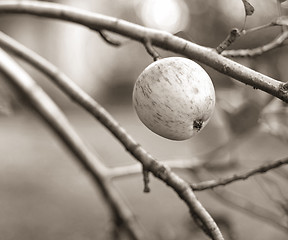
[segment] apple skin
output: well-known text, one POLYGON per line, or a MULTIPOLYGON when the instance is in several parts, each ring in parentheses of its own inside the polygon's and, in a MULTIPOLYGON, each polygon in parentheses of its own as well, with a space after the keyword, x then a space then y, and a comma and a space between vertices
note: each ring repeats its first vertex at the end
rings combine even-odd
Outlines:
POLYGON ((136 81, 133 91, 133 105, 140 120, 153 132, 165 138, 172 140, 186 140, 196 135, 205 127, 213 113, 215 106, 215 92, 213 84, 209 76, 206 72, 200 65, 189 59, 181 57, 169 57, 154 62, 147 67, 140 75, 136 81))

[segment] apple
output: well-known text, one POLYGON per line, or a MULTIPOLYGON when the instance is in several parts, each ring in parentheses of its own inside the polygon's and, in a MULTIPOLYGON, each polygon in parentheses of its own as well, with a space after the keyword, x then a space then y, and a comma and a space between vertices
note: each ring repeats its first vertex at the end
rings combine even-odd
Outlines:
POLYGON ((133 90, 133 105, 140 120, 153 132, 165 138, 178 141, 188 139, 196 135, 205 127, 212 115, 215 107, 215 92, 213 84, 209 76, 203 68, 195 62, 189 59, 181 57, 169 57, 154 62, 144 69, 136 81, 133 90))

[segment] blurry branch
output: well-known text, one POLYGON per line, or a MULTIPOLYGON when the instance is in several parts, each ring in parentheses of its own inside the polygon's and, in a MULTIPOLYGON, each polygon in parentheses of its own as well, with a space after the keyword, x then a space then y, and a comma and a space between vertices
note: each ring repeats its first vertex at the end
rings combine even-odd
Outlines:
POLYGON ((284 42, 288 37, 288 30, 284 27, 288 27, 288 17, 284 16, 279 16, 276 20, 266 24, 245 30, 244 29, 240 30, 236 28, 232 29, 228 36, 226 38, 215 50, 219 53, 223 53, 220 55, 227 57, 251 57, 255 56, 260 55, 273 49, 279 47, 284 44, 284 42), (273 26, 281 26, 282 30, 281 34, 276 37, 273 41, 262 46, 257 47, 253 49, 246 49, 230 50, 226 50, 238 37, 261 30, 271 27, 275 27, 273 26))
POLYGON ((277 176, 281 177, 285 180, 288 180, 288 172, 286 171, 284 170, 286 169, 278 169, 275 171, 277 174, 277 176))
POLYGON ((98 31, 99 34, 105 42, 113 46, 117 47, 121 46, 121 42, 117 40, 113 39, 105 33, 102 31, 98 31))
POLYGON ((258 26, 248 29, 241 31, 241 34, 244 35, 248 34, 249 33, 253 33, 257 31, 265 29, 270 27, 275 26, 275 25, 270 22, 271 23, 269 23, 262 25, 258 26))
POLYGON ((266 180, 268 180, 267 176, 264 175, 263 177, 258 179, 256 178, 254 179, 255 181, 258 185, 261 191, 268 200, 277 208, 281 211, 286 212, 282 210, 282 205, 281 201, 276 198, 277 194, 270 192, 275 189, 276 189, 278 193, 280 193, 284 200, 285 198, 282 191, 280 187, 277 183, 270 179, 269 178, 269 182, 266 180), (267 184, 271 185, 272 182, 273 186, 266 187, 267 184))
POLYGON ((284 193, 278 182, 274 179, 266 175, 259 179, 255 178, 256 183, 260 186, 260 188, 265 195, 281 212, 286 214, 287 215, 288 215, 287 198, 285 195, 286 192, 284 193), (278 194, 271 193, 271 189, 276 190, 277 190, 278 194), (280 196, 281 199, 277 199, 276 195, 280 196), (266 187, 267 184, 271 185, 268 187, 266 187))
POLYGON ((124 226, 131 238, 136 240, 143 239, 143 233, 132 213, 130 210, 122 200, 107 174, 107 169, 100 160, 96 158, 94 154, 87 148, 85 144, 73 128, 64 114, 52 100, 18 64, 1 49, 0 50, 0 72, 4 74, 21 93, 28 99, 32 106, 40 115, 43 119, 68 149, 76 158, 78 162, 97 185, 102 193, 103 197, 110 207, 109 209, 114 217, 115 223, 119 226, 124 226))
MULTIPOLYGON (((263 54, 264 53, 280 46, 281 46, 288 37, 287 29, 288 23, 288 17, 279 15, 279 17, 275 20, 269 23, 259 26, 245 30, 244 27, 245 27, 246 19, 247 15, 246 15, 243 29, 240 30, 236 28, 233 28, 228 35, 225 40, 221 43, 219 45, 216 49, 216 50, 219 54, 222 53, 222 56, 231 57, 251 57, 263 54), (281 34, 272 41, 269 43, 259 47, 252 49, 227 50, 226 50, 235 40, 241 36, 271 27, 275 27, 273 26, 281 26, 282 28, 281 34)), ((279 6, 279 1, 278 4, 279 6)))
POLYGON ((266 173, 266 172, 284 165, 288 163, 288 158, 284 158, 286 159, 281 159, 273 162, 264 164, 254 169, 253 169, 241 174, 235 174, 231 176, 226 178, 222 178, 215 180, 211 180, 205 181, 198 183, 194 183, 190 184, 192 189, 195 191, 202 191, 202 190, 214 188, 220 186, 224 186, 231 183, 241 180, 245 180, 253 175, 266 173))
MULTIPOLYGON (((217 162, 217 165, 213 163, 213 164, 208 163, 208 162, 203 159, 193 157, 195 158, 183 159, 165 160, 164 164, 174 170, 192 171, 196 171, 200 168, 204 168, 208 170, 214 170, 218 171, 219 170, 221 171, 229 169, 230 170, 235 167, 235 163, 231 162, 227 163, 221 163, 217 162)), ((130 175, 140 174, 142 170, 141 165, 137 164, 132 164, 134 165, 130 165, 117 167, 110 168, 109 173, 112 178, 116 178, 127 177, 132 176, 130 175)))
MULTIPOLYGON (((204 162, 196 158, 192 158, 194 159, 183 159, 171 160, 167 160, 163 163, 174 170, 195 170, 200 167, 203 166, 204 162)), ((133 165, 124 166, 111 168, 109 171, 110 176, 113 178, 125 177, 141 173, 142 169, 141 170, 141 165, 137 164, 133 164, 133 165)))
POLYGON ((259 26, 244 30, 241 31, 242 36, 243 35, 265 29, 270 27, 279 26, 288 26, 288 17, 286 16, 281 16, 281 15, 273 21, 259 26))
POLYGON ((229 57, 252 57, 257 56, 272 50, 283 45, 285 40, 287 40, 288 36, 288 31, 284 31, 272 41, 262 46, 251 49, 246 49, 230 50, 226 50, 221 53, 222 56, 229 57))
POLYGON ((55 66, 29 49, 2 33, 0 34, 1 46, 4 47, 29 63, 44 73, 65 93, 86 110, 100 121, 123 145, 143 166, 147 170, 152 172, 154 176, 160 179, 177 192, 180 198, 186 203, 190 210, 192 216, 196 222, 200 222, 203 229, 212 239, 217 240, 223 239, 221 232, 215 222, 206 210, 198 200, 187 182, 186 182, 173 172, 172 172, 170 168, 164 164, 159 162, 137 143, 115 119, 98 103, 63 73, 58 70, 55 66))
MULTIPOLYGON (((229 190, 225 188, 220 189, 212 189, 206 192, 219 201, 224 204, 225 207, 229 206, 233 209, 244 214, 246 214, 254 218, 256 218, 282 231, 283 232, 288 233, 288 226, 283 225, 279 220, 279 215, 271 211, 265 207, 260 206, 257 202, 252 201, 244 196, 229 190)), ((200 176, 201 172, 195 172, 193 177, 200 181, 205 176, 200 176)), ((208 172, 205 169, 204 172, 208 172)))
POLYGON ((246 67, 232 60, 220 55, 216 51, 206 47, 201 46, 166 32, 144 27, 127 21, 75 8, 63 5, 53 3, 33 1, 0 1, 0 14, 10 13, 19 14, 29 14, 41 17, 45 17, 67 21, 81 24, 93 30, 93 29, 110 31, 143 43, 149 38, 151 45, 180 54, 205 64, 224 74, 236 79, 255 88, 260 89, 288 103, 288 90, 283 87, 283 83, 253 70, 246 67))
POLYGON ((249 215, 252 217, 256 218, 286 233, 288 233, 288 227, 279 222, 279 216, 272 212, 267 209, 268 208, 261 207, 252 202, 247 199, 243 199, 243 198, 233 194, 232 192, 222 189, 221 191, 217 190, 212 190, 207 192, 209 193, 227 206, 227 204, 229 205, 236 210, 249 215))

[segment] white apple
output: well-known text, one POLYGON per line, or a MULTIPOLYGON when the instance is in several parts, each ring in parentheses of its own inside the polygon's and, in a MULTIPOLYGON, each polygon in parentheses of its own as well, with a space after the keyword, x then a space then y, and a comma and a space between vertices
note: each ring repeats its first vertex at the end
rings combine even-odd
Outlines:
POLYGON ((193 61, 182 57, 171 57, 159 60, 149 65, 139 76, 134 86, 133 95, 133 104, 139 118, 147 127, 155 133, 163 137, 173 140, 185 140, 191 138, 201 131, 208 122, 212 114, 215 107, 215 93, 213 84, 209 76, 201 66, 193 61))

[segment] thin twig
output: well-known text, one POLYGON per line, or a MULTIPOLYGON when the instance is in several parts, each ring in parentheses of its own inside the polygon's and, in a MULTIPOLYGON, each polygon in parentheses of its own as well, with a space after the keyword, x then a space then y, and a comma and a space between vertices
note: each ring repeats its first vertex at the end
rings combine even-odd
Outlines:
MULTIPOLYGON (((264 183, 264 180, 268 180, 267 177, 267 175, 265 176, 266 175, 262 176, 267 178, 259 178, 261 179, 254 178, 254 181, 258 184, 259 188, 267 199, 268 200, 279 210, 281 211, 283 210, 281 205, 281 201, 277 199, 276 198, 275 194, 272 194, 271 191, 274 190, 275 187, 279 193, 282 194, 282 190, 280 189, 279 185, 274 182, 273 183, 273 187, 266 187, 264 183)), ((269 183, 271 184, 272 182, 273 181, 269 179, 269 183)))
POLYGON ((144 193, 149 193, 151 191, 149 185, 150 180, 149 175, 149 171, 146 169, 145 168, 143 165, 142 168, 143 179, 144 187, 144 193))
MULTIPOLYGON (((272 185, 270 189, 270 190, 273 189, 277 190, 278 193, 281 198, 281 200, 276 199, 276 198, 275 194, 273 194, 269 193, 268 189, 265 188, 263 184, 262 186, 261 184, 255 177, 256 182, 260 184, 260 188, 261 186, 264 193, 268 198, 268 199, 272 201, 272 202, 281 212, 287 214, 288 213, 286 204, 287 206, 288 199, 286 195, 286 187, 284 191, 283 190, 279 184, 280 183, 275 181, 277 180, 272 179, 272 176, 269 176, 265 175, 261 177, 264 181, 265 179, 268 184, 272 185)), ((274 177, 276 177, 275 174, 274 177)))
POLYGON ((153 46, 159 47, 185 56, 191 59, 196 60, 209 66, 220 72, 244 83, 252 86, 257 89, 260 89, 288 103, 288 91, 282 88, 283 83, 265 75, 248 68, 232 60, 218 54, 215 50, 195 44, 182 38, 177 37, 172 34, 166 32, 144 27, 127 21, 71 7, 59 4, 34 1, 0 1, 0 13, 29 14, 41 17, 47 17, 81 24, 90 28, 110 31, 143 43, 145 39, 149 38, 153 46))
MULTIPOLYGON (((206 192, 213 197, 221 202, 226 206, 230 206, 232 210, 233 209, 244 214, 246 214, 252 217, 260 220, 268 224, 285 233, 288 233, 288 226, 286 226, 279 221, 279 215, 263 206, 254 202, 250 198, 238 193, 227 189, 229 188, 224 188, 220 189, 212 189, 206 192)), ((199 172, 193 174, 200 182, 201 180, 199 172)))
MULTIPOLYGON (((177 170, 195 170, 200 167, 202 167, 206 163, 196 158, 192 158, 190 159, 185 159, 167 160, 163 161, 163 163, 172 169, 177 170)), ((142 169, 142 168, 141 164, 132 164, 134 165, 129 165, 117 167, 110 168, 109 171, 110 176, 113 178, 128 177, 132 175, 139 174, 141 173, 142 169)))
POLYGON ((99 30, 98 32, 99 34, 105 42, 113 46, 118 47, 122 45, 122 43, 120 41, 113 39, 105 33, 104 32, 99 30))
POLYGON ((114 187, 107 173, 107 168, 102 163, 88 148, 70 124, 66 117, 58 107, 50 98, 19 65, 0 48, 0 72, 7 76, 7 81, 9 78, 12 82, 29 101, 34 108, 40 115, 50 128, 64 144, 68 149, 76 158, 81 166, 82 166, 97 185, 101 191, 106 203, 110 206, 109 208, 114 216, 115 222, 121 222, 125 227, 131 238, 136 240, 143 239, 143 233, 132 213, 123 201, 114 187))
POLYGON ((204 229, 208 231, 212 239, 217 240, 221 240, 224 238, 214 220, 198 200, 187 182, 186 182, 173 172, 172 172, 170 168, 164 164, 159 162, 136 142, 116 120, 98 103, 71 80, 66 75, 59 71, 56 67, 46 60, 17 42, 1 33, 1 44, 18 56, 28 62, 51 78, 60 89, 100 121, 123 145, 146 169, 152 172, 154 176, 160 179, 177 192, 181 199, 186 203, 190 210, 192 216, 202 223, 204 229))
MULTIPOLYGON (((196 171, 200 168, 204 168, 207 169, 224 171, 228 169, 231 170, 231 168, 235 168, 235 163, 231 162, 227 163, 218 163, 217 165, 213 163, 207 163, 204 159, 198 158, 193 157, 193 158, 186 159, 182 159, 166 160, 162 162, 169 167, 174 170, 191 171, 196 171)), ((128 165, 110 168, 109 173, 112 178, 119 178, 128 177, 132 175, 139 174, 141 173, 142 169, 142 168, 141 164, 131 164, 133 165, 128 165)))
MULTIPOLYGON (((286 233, 288 232, 288 226, 283 225, 279 220, 279 216, 265 207, 255 203, 247 197, 233 191, 229 190, 225 188, 220 189, 213 189, 206 192, 216 199, 222 202, 225 206, 229 206, 233 209, 239 212, 250 215, 251 217, 256 218, 286 233)), ((199 181, 201 181, 200 172, 196 172, 193 176, 199 181)))
POLYGON ((208 191, 208 194, 209 193, 221 201, 227 206, 227 204, 236 210, 249 215, 252 217, 256 218, 280 230, 285 233, 288 233, 288 227, 279 222, 279 216, 263 207, 261 207, 252 202, 247 199, 242 199, 244 198, 235 195, 230 191, 222 189, 221 191, 217 190, 208 191))
POLYGON ((241 34, 245 35, 249 33, 255 32, 261 30, 271 27, 275 26, 276 25, 272 23, 269 23, 259 26, 247 29, 242 31, 241 34))
POLYGON ((152 55, 153 60, 156 61, 160 59, 160 55, 159 54, 153 47, 150 40, 149 39, 145 39, 145 41, 143 43, 145 47, 146 50, 151 57, 152 55))
POLYGON ((262 54, 272 50, 283 45, 285 40, 287 40, 288 36, 288 31, 284 31, 272 41, 262 46, 251 49, 246 49, 230 50, 226 50, 221 53, 221 55, 228 57, 254 57, 262 54))
POLYGON ((282 166, 286 164, 288 164, 288 158, 284 158, 286 159, 281 159, 273 162, 271 163, 267 163, 260 166, 244 173, 240 174, 235 174, 229 177, 217 179, 218 180, 211 180, 205 181, 198 183, 194 183, 190 184, 193 190, 196 191, 201 191, 207 189, 211 189, 220 186, 224 186, 231 183, 242 180, 245 180, 252 176, 256 175, 257 174, 261 174, 266 173, 266 172, 282 166))
POLYGON ((223 52, 226 49, 234 42, 235 42, 238 37, 240 37, 240 32, 237 28, 233 28, 230 32, 228 36, 224 39, 224 41, 220 43, 218 47, 217 46, 216 50, 219 54, 223 52))

